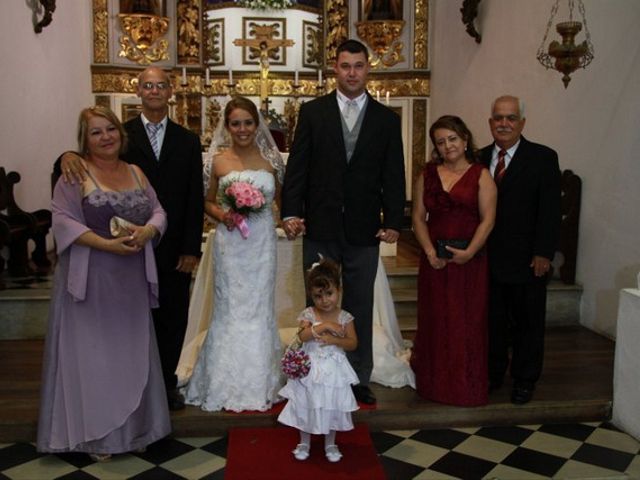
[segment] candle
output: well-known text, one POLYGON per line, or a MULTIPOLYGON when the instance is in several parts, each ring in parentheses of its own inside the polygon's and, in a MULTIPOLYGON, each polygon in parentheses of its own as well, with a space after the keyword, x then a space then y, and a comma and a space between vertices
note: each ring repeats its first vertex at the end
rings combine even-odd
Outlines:
POLYGON ((211 82, 210 81, 210 69, 207 67, 205 70, 205 85, 209 86, 211 82))
POLYGON ((323 82, 322 70, 319 69, 318 72, 318 85, 321 86, 323 82))
POLYGON ((376 90, 376 101, 379 102, 380 102, 380 91, 378 90, 376 90))
POLYGON ((187 81, 186 67, 182 67, 182 77, 181 81, 182 85, 187 85, 188 82, 187 81))
POLYGON ((228 74, 228 78, 229 84, 233 84, 233 76, 232 69, 229 69, 228 74))
POLYGON ((295 70, 294 75, 294 85, 297 86, 299 85, 299 74, 298 70, 295 70))
POLYGON ((390 96, 390 92, 388 91, 387 90, 385 97, 385 101, 386 105, 389 105, 390 96))

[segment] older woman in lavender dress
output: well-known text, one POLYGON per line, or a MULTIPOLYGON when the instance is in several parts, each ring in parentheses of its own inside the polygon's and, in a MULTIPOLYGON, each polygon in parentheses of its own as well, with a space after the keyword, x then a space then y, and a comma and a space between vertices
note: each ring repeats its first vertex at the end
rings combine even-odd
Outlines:
POLYGON ((75 185, 60 180, 55 187, 52 204, 53 228, 59 259, 56 269, 46 338, 37 447, 41 452, 86 452, 96 461, 108 460, 112 454, 139 450, 170 433, 169 414, 150 309, 157 304, 158 287, 152 242, 165 231, 166 215, 146 177, 137 166, 127 164, 118 158, 126 143, 126 135, 121 124, 109 109, 94 106, 80 113, 78 137, 87 175, 84 182, 75 185), (116 216, 131 223, 122 236, 113 236, 109 223, 116 216))

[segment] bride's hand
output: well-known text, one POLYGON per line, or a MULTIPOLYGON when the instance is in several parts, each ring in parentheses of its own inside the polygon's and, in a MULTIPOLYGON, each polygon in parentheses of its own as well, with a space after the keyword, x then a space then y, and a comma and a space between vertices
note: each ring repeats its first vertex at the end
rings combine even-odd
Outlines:
POLYGON ((229 210, 224 213, 222 221, 229 231, 233 230, 235 226, 235 222, 231 211, 229 210))

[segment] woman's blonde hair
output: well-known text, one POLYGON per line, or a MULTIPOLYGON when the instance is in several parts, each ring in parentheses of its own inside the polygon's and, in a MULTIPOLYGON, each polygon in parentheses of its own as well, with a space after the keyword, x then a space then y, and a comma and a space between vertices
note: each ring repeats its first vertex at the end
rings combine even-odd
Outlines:
POLYGON ((105 118, 115 126, 120 133, 121 143, 119 153, 121 155, 126 151, 127 145, 127 134, 122 124, 113 111, 106 107, 96 105, 94 106, 83 109, 80 113, 78 121, 78 129, 77 134, 79 151, 84 157, 88 152, 87 139, 89 119, 94 116, 105 118))

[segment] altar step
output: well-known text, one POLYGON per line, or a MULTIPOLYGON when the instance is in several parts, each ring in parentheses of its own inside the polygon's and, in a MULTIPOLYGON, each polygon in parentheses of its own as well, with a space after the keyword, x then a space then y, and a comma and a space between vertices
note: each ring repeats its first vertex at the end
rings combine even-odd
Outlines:
MULTIPOLYGON (((31 277, 22 279, 13 278, 2 275, 0 282, 5 288, 0 290, 0 339, 27 339, 44 338, 52 283, 52 276, 31 277)), ((382 257, 394 302, 400 328, 405 338, 412 338, 417 326, 417 283, 419 252, 413 240, 405 235, 398 244, 397 255, 393 257, 382 257)), ((566 285, 556 279, 548 285, 547 310, 547 326, 578 325, 582 287, 578 285, 566 285)))
MULTIPOLYGON (((418 266, 396 266, 395 258, 387 257, 383 259, 400 328, 404 336, 410 336, 415 330, 417 326, 417 286, 418 266)), ((580 325, 580 302, 583 288, 579 285, 567 285, 558 280, 553 280, 548 284, 547 305, 547 326, 580 325)), ((460 292, 462 296, 465 292, 460 292)))
MULTIPOLYGON (((466 408, 443 405, 422 399, 409 387, 394 389, 370 384, 379 401, 375 409, 363 408, 354 413, 354 422, 367 424, 372 431, 430 429, 462 427, 607 421, 610 417, 613 389, 614 342, 579 326, 548 327, 546 336, 544 370, 532 401, 525 405, 510 404, 510 381, 506 381, 504 386, 490 395, 488 406, 466 408)), ((43 340, 5 340, 0 342, 0 442, 34 441, 36 436, 43 340)), ((257 427, 277 425, 277 411, 244 413, 204 412, 198 408, 189 406, 185 410, 172 413, 173 435, 178 437, 224 435, 232 427, 257 427)))

